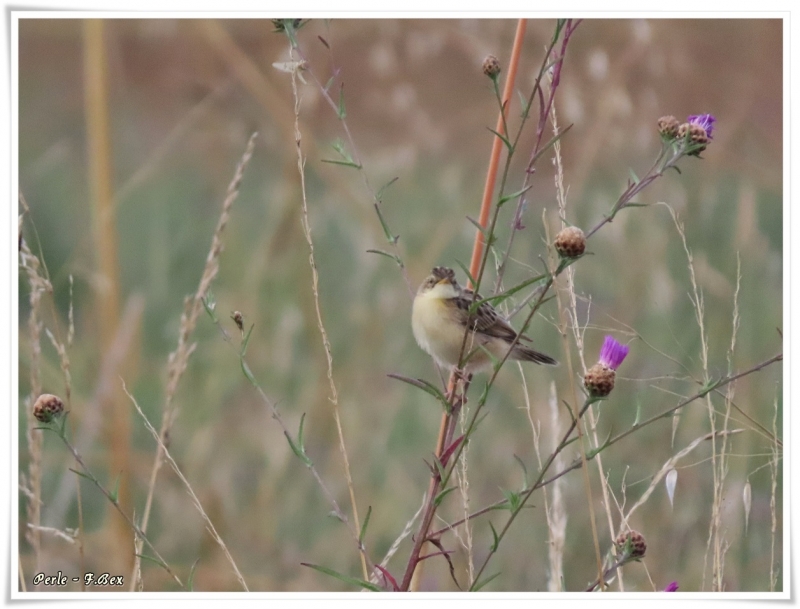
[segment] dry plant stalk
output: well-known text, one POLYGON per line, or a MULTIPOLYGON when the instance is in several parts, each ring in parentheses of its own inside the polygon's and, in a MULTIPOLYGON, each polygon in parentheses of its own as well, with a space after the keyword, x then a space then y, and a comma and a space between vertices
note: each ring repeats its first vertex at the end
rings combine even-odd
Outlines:
MULTIPOLYGON (((33 416, 32 410, 35 400, 42 392, 40 375, 41 339, 42 322, 38 319, 42 295, 52 291, 51 283, 39 273, 40 262, 31 252, 26 242, 22 239, 20 249, 20 265, 26 273, 31 290, 29 296, 30 313, 28 319, 28 331, 31 349, 30 374, 31 393, 26 401, 26 438, 28 446, 29 460, 27 480, 25 485, 28 498, 26 516, 29 526, 25 536, 32 548, 34 557, 34 573, 39 571, 41 544, 41 490, 42 434, 35 430, 40 424, 33 416)), ((27 208, 22 195, 20 192, 20 202, 27 208)))
MULTIPOLYGON (((554 289, 559 317, 559 333, 562 338, 563 348, 565 356, 572 400, 573 415, 577 421, 576 429, 581 447, 582 470, 598 575, 598 581, 604 586, 602 558, 597 530, 596 518, 586 455, 584 423, 579 415, 580 405, 570 346, 567 337, 567 309, 562 300, 563 288, 559 289, 557 278, 554 289)), ((562 230, 566 225, 566 192, 564 186, 563 164, 561 154, 560 141, 555 141, 554 146, 555 183, 562 230)), ((571 304, 575 301, 574 280, 574 267, 566 268, 566 289, 571 304)), ((604 503, 610 521, 610 511, 608 507, 608 496, 603 474, 601 456, 597 455, 601 481, 604 492, 604 503)), ((552 104, 550 115, 554 136, 559 134, 555 104, 552 104)), ((553 275, 557 267, 554 250, 549 248, 551 271, 553 275)), ((548 243, 552 243, 548 225, 545 221, 546 238, 548 243)), ((576 314, 573 308, 573 330, 578 331, 576 314)), ((594 439, 595 447, 599 446, 596 436, 594 439)), ((582 351, 581 358, 585 373, 582 351)))
POLYGON ((157 442, 161 453, 163 454, 175 473, 184 485, 195 507, 207 525, 208 530, 223 552, 226 558, 232 567, 240 584, 245 591, 249 590, 243 577, 224 542, 211 521, 193 490, 190 484, 181 471, 164 444, 159 434, 148 420, 135 399, 127 389, 123 380, 123 390, 133 404, 148 430, 157 442))
MULTIPOLYGON (((321 336, 327 363, 327 376, 329 384, 330 394, 329 399, 333 407, 333 415, 336 426, 339 443, 339 447, 342 457, 353 515, 354 524, 357 531, 361 528, 348 456, 342 428, 339 407, 338 393, 333 377, 332 350, 324 325, 321 312, 318 287, 319 279, 309 221, 305 177, 305 162, 301 147, 301 134, 299 125, 300 105, 300 98, 297 86, 297 67, 291 73, 291 79, 294 102, 294 133, 297 155, 297 166, 300 179, 302 211, 301 220, 304 234, 309 247, 309 263, 312 274, 312 289, 318 328, 321 336)), ((365 580, 369 579, 365 550, 363 545, 359 544, 360 557, 362 569, 362 574, 365 580)), ((294 58, 294 49, 290 46, 290 51, 294 58)))
MULTIPOLYGON (((222 233, 229 219, 231 208, 238 196, 244 172, 253 154, 257 132, 254 132, 249 139, 245 151, 236 168, 234 176, 229 185, 220 216, 213 234, 211 245, 197 291, 191 299, 187 299, 181 318, 177 349, 168 356, 167 386, 165 402, 159 434, 160 442, 151 472, 141 529, 146 532, 151 510, 157 476, 164 459, 162 447, 170 429, 177 415, 177 408, 172 405, 179 381, 187 367, 189 358, 196 347, 196 343, 190 343, 191 336, 196 326, 198 316, 203 309, 203 300, 207 297, 210 286, 219 269, 219 258, 223 248, 222 233)), ((137 555, 131 577, 131 591, 136 590, 136 575, 140 570, 140 560, 137 555)), ((141 541, 137 541, 136 553, 141 554, 141 541)))

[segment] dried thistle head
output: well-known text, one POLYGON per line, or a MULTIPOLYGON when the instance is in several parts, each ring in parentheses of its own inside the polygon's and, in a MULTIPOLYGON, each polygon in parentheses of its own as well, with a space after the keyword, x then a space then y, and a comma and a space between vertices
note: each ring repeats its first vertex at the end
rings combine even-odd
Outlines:
POLYGON ((33 407, 33 414, 36 419, 43 423, 49 423, 60 416, 64 410, 64 406, 63 402, 59 397, 52 394, 42 394, 37 399, 33 407))
POLYGON ((554 245, 560 256, 567 258, 574 258, 580 256, 585 252, 586 244, 586 239, 584 233, 580 228, 573 226, 569 226, 561 230, 556 236, 554 241, 554 245))
POLYGON ((673 140, 678 136, 680 124, 677 118, 671 115, 665 116, 658 119, 658 130, 660 135, 666 139, 673 140))
POLYGON ((636 559, 644 557, 647 549, 645 538, 641 533, 633 530, 620 534, 614 542, 619 552, 631 559, 636 559))
POLYGON ((485 75, 493 79, 497 78, 501 71, 501 67, 499 61, 496 57, 492 55, 488 55, 484 60, 482 68, 485 75))

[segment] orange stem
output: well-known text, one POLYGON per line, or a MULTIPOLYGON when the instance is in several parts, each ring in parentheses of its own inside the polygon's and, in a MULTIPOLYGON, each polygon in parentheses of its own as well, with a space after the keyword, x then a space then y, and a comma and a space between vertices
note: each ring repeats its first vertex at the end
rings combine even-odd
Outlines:
MULTIPOLYGON (((496 180, 502 147, 502 141, 499 137, 495 136, 493 143, 480 212, 479 222, 483 229, 487 227, 496 180)), ((518 23, 509 64, 508 72, 502 97, 502 107, 505 111, 510 100, 513 90, 527 23, 526 19, 520 19, 518 23)), ((485 245, 484 237, 481 231, 477 231, 474 243, 470 267, 470 274, 474 277, 478 274, 485 245)), ((506 136, 504 127, 503 112, 501 112, 498 117, 495 131, 506 136)), ((468 280, 469 288, 474 288, 472 281, 468 280)))

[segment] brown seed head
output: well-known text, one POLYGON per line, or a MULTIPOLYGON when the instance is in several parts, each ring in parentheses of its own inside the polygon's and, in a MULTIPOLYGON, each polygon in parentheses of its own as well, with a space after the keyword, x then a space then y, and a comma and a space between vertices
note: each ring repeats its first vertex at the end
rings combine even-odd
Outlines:
POLYGON ((606 397, 613 390, 615 382, 615 371, 601 363, 597 363, 588 369, 584 377, 584 386, 590 394, 595 397, 606 397))
POLYGON ((664 116, 658 119, 658 130, 661 135, 670 139, 674 139, 678 136, 680 124, 677 118, 671 115, 667 116, 664 116))
POLYGON ((630 558, 640 558, 644 557, 647 549, 645 538, 641 533, 632 530, 621 534, 615 539, 615 544, 619 551, 623 551, 629 538, 630 538, 630 558))
POLYGON ((585 252, 586 240, 584 233, 580 228, 574 226, 570 226, 561 230, 557 235, 554 242, 555 248, 562 257, 568 258, 572 258, 580 256, 585 252))
POLYGON ((33 408, 33 414, 36 419, 43 423, 48 423, 62 414, 64 409, 64 404, 60 398, 51 394, 42 394, 37 398, 33 408))
POLYGON ((483 73, 491 78, 495 78, 499 75, 501 71, 501 67, 499 62, 497 58, 492 55, 488 55, 485 59, 483 63, 483 73))
POLYGON ((243 331, 243 314, 239 311, 234 311, 231 316, 232 320, 233 320, 240 331, 243 331))

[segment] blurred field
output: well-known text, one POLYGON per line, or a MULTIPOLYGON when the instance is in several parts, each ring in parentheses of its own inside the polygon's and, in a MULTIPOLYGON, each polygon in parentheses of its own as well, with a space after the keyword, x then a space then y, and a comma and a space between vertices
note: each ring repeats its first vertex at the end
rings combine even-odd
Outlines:
MULTIPOLYGON (((19 179, 32 214, 24 219, 24 239, 46 262, 55 291, 40 310, 45 326, 66 336, 71 274, 76 337, 69 351, 72 379, 71 438, 95 428, 82 452, 95 473, 111 487, 121 469, 126 506, 141 516, 156 445, 120 388, 122 379, 156 427, 164 407, 167 356, 176 347, 183 299, 196 291, 229 181, 252 131, 260 132, 225 233, 220 272, 213 285, 219 316, 238 346, 230 311, 239 310, 254 328, 248 351, 249 368, 293 430, 305 412, 306 448, 344 511, 351 512, 330 402, 325 355, 315 317, 307 245, 303 237, 290 76, 271 65, 288 60, 288 42, 267 20, 122 20, 105 22, 116 234, 117 278, 100 275, 94 237, 86 135, 83 22, 64 19, 19 22, 19 179), (109 334, 97 297, 112 284, 119 286, 118 320, 126 306, 144 305, 118 367, 105 379, 109 334), (112 397, 91 408, 101 383, 112 383, 112 397)), ((623 190, 631 169, 641 176, 660 150, 655 121, 663 115, 715 114, 718 123, 704 160, 687 159, 643 193, 639 203, 667 202, 682 218, 704 302, 711 377, 728 375, 738 253, 741 260, 740 325, 729 371, 743 370, 780 352, 782 317, 782 26, 779 20, 586 20, 571 39, 557 98, 559 124, 573 126, 562 142, 569 222, 587 228, 597 223, 623 190)), ((311 20, 297 35, 311 68, 324 84, 335 71, 343 87, 348 123, 373 190, 398 177, 384 195, 383 210, 415 289, 433 265, 468 264, 475 230, 464 216, 477 216, 498 105, 480 63, 491 52, 506 66, 515 27, 514 20, 411 20, 311 20)), ((340 122, 308 74, 299 107, 310 219, 320 278, 320 306, 333 351, 333 368, 359 511, 373 510, 365 543, 378 562, 421 504, 442 410, 429 395, 386 377, 391 372, 438 382, 437 372, 411 336, 409 291, 397 265, 367 249, 389 250, 361 171, 321 162, 338 157, 330 144, 344 137, 340 122)), ((170 435, 170 448, 253 591, 345 590, 345 584, 299 565, 310 561, 359 578, 359 553, 241 370, 237 355, 204 313, 192 339, 198 342, 174 399, 180 413, 170 435)), ((589 242, 592 254, 574 266, 590 366, 607 332, 632 345, 613 394, 599 409, 600 439, 669 408, 701 388, 685 372, 702 379, 701 348, 685 251, 666 207, 624 210, 589 242)), ((662 483, 629 523, 648 539, 647 557, 624 570, 625 589, 647 591, 678 581, 682 591, 711 590, 711 566, 706 554, 713 490, 710 442, 705 442, 681 460, 673 508, 662 483)), ((769 442, 735 411, 728 427, 746 430, 730 438, 723 506, 724 588, 733 591, 769 591, 771 544, 775 543, 777 590, 782 590, 783 484, 777 484, 777 531, 771 535, 769 442), (746 481, 752 485, 752 507, 746 527, 742 495, 746 481)), ((517 366, 506 367, 490 399, 487 416, 468 451, 471 510, 502 499, 501 489, 518 488, 523 478, 515 454, 535 473, 537 464, 517 366)), ((237 580, 172 470, 159 473, 148 536, 184 582, 196 560, 195 590, 240 590, 237 580)), ((674 436, 671 417, 635 433, 603 453, 604 471, 619 503, 634 504, 666 460, 710 430, 705 401, 683 409, 674 436)), ((542 494, 536 493, 487 571, 502 573, 487 590, 547 590, 547 530, 542 494)), ((131 574, 132 536, 96 488, 81 481, 86 570, 131 574)), ((539 271, 546 252, 542 212, 557 226, 552 154, 539 161, 505 282, 508 287, 539 271)), ((578 470, 562 479, 567 522, 563 589, 583 590, 597 574, 583 476, 578 470)), ((42 525, 78 528, 74 465, 57 437, 43 437, 42 525)), ((770 430, 776 404, 782 438, 781 365, 774 365, 735 384, 734 404, 770 430)), ((549 448, 551 380, 563 400, 572 395, 566 365, 555 369, 525 367, 529 398, 549 448)), ((554 22, 530 20, 517 87, 527 95, 554 22)), ((40 568, 47 573, 80 571, 77 545, 43 534, 40 568)), ((20 272, 20 404, 30 395, 29 284, 20 272)), ((554 300, 544 306, 532 329, 537 348, 565 361, 554 300)), ((64 379, 55 350, 42 334, 42 389, 63 396, 64 379)), ((456 590, 443 559, 426 560, 422 590, 456 590)), ((609 547, 609 532, 596 465, 589 464, 601 551, 609 547)), ((31 547, 25 539, 27 498, 19 493, 19 549, 25 576, 35 572, 31 547)), ((534 136, 531 122, 510 173, 509 191, 518 190, 534 136)), ((164 571, 148 561, 142 565, 145 591, 177 589, 164 571)), ((476 557, 481 560, 492 539, 486 516, 472 523, 476 557)), ((25 409, 19 408, 20 472, 28 472, 25 409)), ((465 554, 453 534, 443 537, 463 581, 465 554)), ((399 578, 411 547, 407 539, 387 568, 399 578)), ((439 513, 451 519, 464 513, 454 492, 439 513)), ((511 207, 501 215, 499 244, 506 243, 511 207)), ((724 399, 713 397, 718 414, 724 412, 724 399)))

